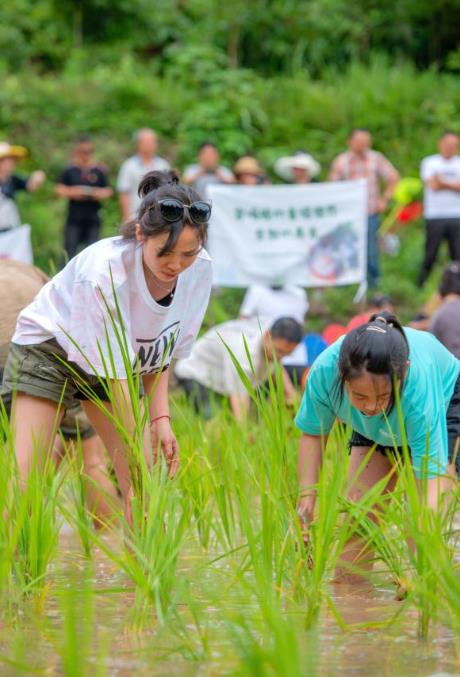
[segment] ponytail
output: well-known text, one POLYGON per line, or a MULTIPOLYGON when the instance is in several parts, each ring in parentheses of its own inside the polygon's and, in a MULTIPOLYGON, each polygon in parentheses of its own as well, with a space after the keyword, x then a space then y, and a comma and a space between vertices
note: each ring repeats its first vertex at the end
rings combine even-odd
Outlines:
POLYGON ((406 371, 409 354, 409 344, 401 323, 395 315, 387 311, 382 311, 371 316, 369 322, 351 331, 345 338, 342 344, 339 356, 339 385, 342 396, 345 383, 367 372, 371 374, 387 376, 391 382, 392 392, 387 413, 391 411, 395 402, 394 388, 396 380, 402 385, 406 371))

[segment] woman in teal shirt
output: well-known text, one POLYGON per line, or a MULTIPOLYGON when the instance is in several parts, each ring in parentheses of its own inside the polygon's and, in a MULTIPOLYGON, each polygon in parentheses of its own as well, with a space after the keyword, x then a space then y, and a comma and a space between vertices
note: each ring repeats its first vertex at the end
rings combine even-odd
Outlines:
MULTIPOLYGON (((336 418, 353 428, 350 444, 350 479, 355 478, 359 470, 359 486, 353 481, 350 493, 351 500, 357 500, 373 485, 388 476, 387 492, 394 488, 396 479, 392 470, 391 455, 401 451, 402 440, 399 417, 402 412, 406 437, 416 478, 426 478, 429 504, 434 510, 438 505, 439 493, 447 489, 449 474, 455 473, 452 461, 456 461, 459 474, 460 463, 455 457, 460 435, 460 362, 432 334, 412 329, 403 329, 395 316, 385 312, 371 317, 370 321, 334 343, 319 356, 312 367, 296 421, 303 434, 300 442, 298 466, 300 493, 298 513, 305 530, 312 520, 316 496, 312 488, 317 482, 323 449, 336 418), (394 384, 399 386, 401 410, 398 414, 394 384)), ((346 548, 341 559, 370 569, 370 553, 364 554, 362 541, 355 538, 346 548)))

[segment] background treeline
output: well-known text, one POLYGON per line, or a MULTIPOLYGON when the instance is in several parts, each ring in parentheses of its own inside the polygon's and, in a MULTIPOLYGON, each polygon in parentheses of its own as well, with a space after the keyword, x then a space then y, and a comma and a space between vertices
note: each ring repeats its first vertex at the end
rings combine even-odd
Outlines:
MULTIPOLYGON (((11 0, 0 5, 0 137, 28 146, 32 153, 24 168, 42 166, 51 179, 39 196, 21 196, 20 207, 25 220, 32 224, 37 263, 49 270, 60 254, 64 203, 53 198, 52 183, 67 160, 74 136, 81 131, 93 134, 99 159, 107 164, 114 180, 120 161, 132 152, 132 130, 145 125, 156 127, 162 140, 160 151, 179 168, 193 159, 199 142, 210 138, 220 146, 225 163, 231 164, 241 153, 255 153, 270 175, 274 158, 300 148, 310 151, 323 165, 322 179, 333 157, 344 147, 348 130, 355 125, 367 125, 374 134, 375 146, 385 152, 404 175, 416 175, 421 157, 433 151, 441 128, 460 129, 460 52, 458 48, 460 0, 405 0, 389 4, 381 0, 234 0, 228 3, 215 0, 11 0)), ((415 224, 399 258, 386 262, 384 287, 413 304, 416 275, 421 256, 422 237, 420 224, 415 224)), ((105 233, 114 233, 119 223, 115 199, 105 209, 105 233)))
MULTIPOLYGON (((0 50, 10 65, 19 66, 33 61, 46 68, 59 68, 66 62, 70 50, 83 46, 109 49, 113 61, 113 47, 122 50, 135 50, 139 55, 173 58, 175 51, 187 49, 192 43, 209 46, 227 60, 230 66, 254 69, 265 74, 286 73, 306 68, 314 75, 320 74, 325 66, 332 64, 342 68, 352 60, 367 61, 370 51, 379 51, 395 57, 409 58, 421 68, 434 64, 443 67, 454 67, 458 62, 458 26, 460 22, 460 1, 454 0, 400 0, 394 4, 383 0, 240 0, 225 2, 219 0, 9 0, 0 11, 0 50)), ((162 71, 165 64, 158 64, 158 72, 162 71)))

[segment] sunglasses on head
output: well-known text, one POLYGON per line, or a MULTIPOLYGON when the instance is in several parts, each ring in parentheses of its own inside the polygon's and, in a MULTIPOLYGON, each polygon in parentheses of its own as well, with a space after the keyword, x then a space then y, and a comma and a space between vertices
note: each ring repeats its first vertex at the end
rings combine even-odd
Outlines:
POLYGON ((165 198, 156 202, 159 206, 161 215, 167 222, 176 222, 182 220, 185 213, 193 224, 203 224, 209 221, 211 214, 211 203, 204 201, 198 201, 194 202, 189 205, 183 203, 179 200, 174 198, 165 198))

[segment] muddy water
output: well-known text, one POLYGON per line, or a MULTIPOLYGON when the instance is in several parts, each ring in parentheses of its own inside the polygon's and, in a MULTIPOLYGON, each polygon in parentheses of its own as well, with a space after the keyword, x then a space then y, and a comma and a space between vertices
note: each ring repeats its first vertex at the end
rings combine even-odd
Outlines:
MULTIPOLYGON (((124 677, 135 675, 166 675, 170 677, 200 675, 250 674, 232 644, 222 612, 241 613, 248 618, 257 613, 255 609, 241 607, 241 601, 231 595, 231 573, 223 563, 200 570, 200 561, 195 552, 181 561, 179 574, 196 575, 192 586, 202 627, 199 633, 186 604, 177 603, 178 617, 162 628, 152 618, 140 632, 133 629, 131 611, 134 595, 130 581, 99 551, 95 551, 94 566, 89 575, 76 536, 68 534, 61 536, 59 563, 53 565, 52 584, 42 600, 6 615, 0 628, 0 655, 11 660, 0 664, 0 675, 66 675, 63 665, 66 642, 63 632, 63 609, 55 593, 71 585, 83 589, 83 576, 90 576, 94 613, 92 630, 84 611, 77 623, 77 633, 82 637, 77 651, 90 657, 90 675, 106 674, 124 677)), ((401 610, 401 603, 394 601, 394 589, 387 587, 357 589, 347 586, 335 586, 331 591, 334 602, 349 630, 341 630, 332 614, 325 609, 316 630, 303 631, 301 611, 288 617, 297 628, 305 663, 304 675, 333 676, 443 677, 447 675, 460 675, 460 667, 455 651, 455 638, 450 630, 440 625, 431 630, 429 640, 421 643, 416 636, 417 618, 414 608, 403 610, 396 622, 387 625, 401 610)), ((270 671, 259 675, 277 674, 270 671)), ((81 601, 77 595, 78 608, 81 601)))

